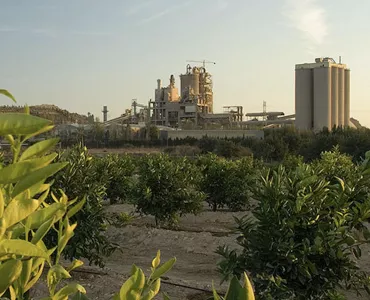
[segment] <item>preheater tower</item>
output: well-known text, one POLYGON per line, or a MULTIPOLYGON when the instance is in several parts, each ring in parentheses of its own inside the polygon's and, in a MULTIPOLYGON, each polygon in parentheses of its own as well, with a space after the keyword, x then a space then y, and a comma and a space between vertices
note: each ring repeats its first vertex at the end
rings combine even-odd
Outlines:
POLYGON ((350 126, 350 71, 345 64, 337 63, 331 58, 317 58, 314 63, 297 64, 295 68, 295 99, 296 121, 296 128, 300 130, 321 130, 325 127, 330 130, 335 126, 339 127, 350 126))

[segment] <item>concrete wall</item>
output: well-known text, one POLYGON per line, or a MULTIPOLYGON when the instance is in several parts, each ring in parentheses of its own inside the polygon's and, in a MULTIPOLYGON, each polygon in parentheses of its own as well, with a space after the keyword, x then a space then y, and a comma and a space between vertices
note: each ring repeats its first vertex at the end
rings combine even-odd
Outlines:
POLYGON ((173 131, 166 131, 161 134, 162 138, 167 139, 168 138, 174 139, 178 138, 179 139, 183 139, 189 137, 200 139, 205 136, 216 138, 249 138, 247 137, 262 139, 264 138, 264 132, 261 130, 177 130, 173 131))

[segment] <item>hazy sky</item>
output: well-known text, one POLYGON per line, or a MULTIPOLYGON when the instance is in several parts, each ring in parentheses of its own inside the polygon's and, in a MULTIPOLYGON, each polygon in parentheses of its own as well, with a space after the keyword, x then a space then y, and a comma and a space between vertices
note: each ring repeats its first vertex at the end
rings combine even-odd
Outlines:
MULTIPOLYGON (((245 112, 262 111, 263 101, 267 101, 267 109, 294 113, 294 67, 296 63, 310 62, 321 56, 342 57, 342 62, 348 64, 352 71, 351 96, 351 116, 359 119, 362 124, 370 126, 370 58, 370 37, 370 0, 260 0, 62 0, 0 0, 0 87, 10 90, 21 104, 55 104, 62 108, 81 113, 91 112, 100 117, 102 105, 108 105, 109 117, 117 117, 131 106, 131 99, 136 98, 143 104, 153 97, 157 78, 167 85, 171 74, 175 74, 176 86, 180 86, 179 75, 185 72, 186 60, 214 60, 217 65, 209 65, 208 70, 213 74, 215 110, 221 113, 223 105, 243 105, 245 112)), ((10 103, 5 98, 0 97, 0 104, 10 103)))

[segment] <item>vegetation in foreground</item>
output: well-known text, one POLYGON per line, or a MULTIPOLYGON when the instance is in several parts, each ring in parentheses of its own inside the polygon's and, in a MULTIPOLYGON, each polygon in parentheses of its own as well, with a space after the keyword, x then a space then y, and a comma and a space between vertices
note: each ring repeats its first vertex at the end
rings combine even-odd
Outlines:
MULTIPOLYGON (((253 220, 236 220, 240 234, 239 241, 244 250, 240 253, 226 248, 218 249, 224 257, 224 261, 220 263, 220 270, 227 279, 234 275, 239 277, 246 271, 251 272, 256 291, 256 299, 340 299, 339 288, 369 291, 369 275, 359 270, 355 262, 361 257, 361 246, 369 242, 370 233, 367 228, 370 213, 368 189, 370 169, 369 153, 361 165, 355 165, 348 156, 340 154, 337 148, 331 152, 324 152, 319 160, 306 164, 299 159, 286 159, 283 166, 269 168, 258 164, 259 168, 253 167, 253 160, 246 160, 242 175, 248 174, 256 183, 244 185, 251 198, 257 201, 253 220)), ((1 218, 0 229, 0 274, 2 291, 9 299, 25 299, 29 291, 39 279, 45 265, 51 266, 48 275, 49 299, 65 299, 70 295, 85 293, 84 288, 77 284, 70 284, 58 290, 60 281, 70 276, 69 272, 82 264, 79 260, 73 260, 69 267, 60 266, 60 259, 68 245, 68 241, 75 237, 76 223, 71 222, 95 201, 101 206, 103 196, 82 197, 82 201, 70 200, 63 190, 51 190, 57 187, 64 189, 71 188, 62 174, 84 177, 88 174, 83 172, 77 175, 79 170, 87 170, 97 182, 96 165, 93 159, 83 153, 86 149, 79 149, 79 153, 70 163, 57 158, 58 154, 51 152, 58 140, 51 139, 36 143, 22 151, 20 146, 28 139, 51 128, 50 122, 27 114, 1 114, 0 119, 0 135, 5 136, 11 145, 13 156, 11 163, 3 164, 0 170, 0 213, 1 218), (54 233, 54 245, 46 246, 50 232, 54 233), (76 161, 83 162, 76 168, 67 169, 76 161), (83 169, 90 162, 93 167, 83 169)), ((226 160, 210 156, 196 161, 178 160, 163 155, 155 157, 146 157, 131 171, 140 176, 150 173, 145 185, 139 186, 137 180, 127 174, 124 182, 134 185, 136 191, 144 191, 164 179, 171 183, 173 193, 180 191, 183 200, 188 201, 193 192, 208 197, 196 183, 201 182, 208 171, 196 165, 209 159, 212 164, 225 166, 226 160), (171 171, 165 172, 167 166, 171 171)), ((181 212, 168 213, 172 208, 170 204, 179 200, 175 194, 163 195, 160 188, 156 193, 169 201, 167 206, 157 206, 158 210, 145 212, 161 217, 161 208, 167 217, 166 221, 176 219, 181 212)), ((145 282, 139 270, 134 267, 129 282, 124 289, 127 293, 139 292, 135 282, 145 282)), ((70 191, 76 191, 77 196, 88 195, 88 189, 74 186, 70 191)), ((150 294, 145 283, 139 293, 150 294)), ((227 171, 236 176, 235 169, 226 165, 227 171)), ((148 196, 145 200, 150 204, 154 198, 148 196)), ((86 179, 88 184, 94 183, 93 179, 86 179)), ((103 187, 111 180, 107 177, 103 187)), ((109 220, 102 220, 100 224, 106 224, 109 220)), ((227 161, 234 166, 236 161, 227 161)), ((117 194, 125 190, 117 189, 117 194)), ((82 233, 87 229, 81 226, 82 233)))

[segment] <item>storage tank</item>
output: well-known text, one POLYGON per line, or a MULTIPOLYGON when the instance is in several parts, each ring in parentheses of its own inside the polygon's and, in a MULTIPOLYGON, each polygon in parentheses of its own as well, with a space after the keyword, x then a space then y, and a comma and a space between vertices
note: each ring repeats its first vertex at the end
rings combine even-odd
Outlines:
POLYGON ((338 73, 338 125, 342 127, 345 124, 344 119, 344 102, 345 94, 344 90, 345 86, 345 79, 344 70, 343 68, 339 68, 338 73))
POLYGON ((181 85, 181 94, 183 94, 184 90, 189 87, 193 90, 194 95, 199 95, 199 88, 200 76, 199 69, 195 67, 194 66, 191 73, 180 75, 181 85))
POLYGON ((344 72, 345 89, 344 96, 344 125, 346 126, 350 126, 350 71, 349 69, 345 69, 344 72))
POLYGON ((337 126, 338 126, 338 67, 332 66, 331 69, 331 125, 332 127, 337 126))
POLYGON ((314 69, 314 85, 313 83, 314 91, 314 130, 321 130, 325 127, 329 129, 333 128, 332 127, 331 120, 331 67, 320 67, 314 69))
POLYGON ((300 68, 295 70, 295 108, 296 116, 295 125, 297 129, 302 130, 308 130, 312 129, 313 123, 313 105, 312 101, 313 97, 313 69, 300 68))

